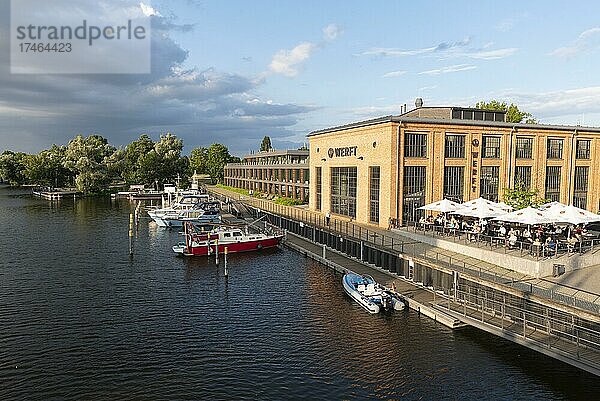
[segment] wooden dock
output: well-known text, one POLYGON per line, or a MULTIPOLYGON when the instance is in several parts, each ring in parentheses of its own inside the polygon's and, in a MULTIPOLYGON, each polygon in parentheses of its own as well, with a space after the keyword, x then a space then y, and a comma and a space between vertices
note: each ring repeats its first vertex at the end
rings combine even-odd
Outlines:
POLYGON ((435 307, 439 297, 435 291, 426 288, 415 283, 409 282, 392 273, 349 257, 333 249, 312 242, 288 232, 285 245, 333 269, 342 274, 349 270, 359 274, 372 276, 378 283, 384 286, 390 291, 395 287, 395 294, 400 298, 412 309, 450 328, 457 328, 467 326, 458 319, 435 307))
POLYGON ((57 200, 61 200, 67 198, 76 198, 82 194, 78 191, 66 190, 55 189, 57 190, 53 190, 33 189, 33 195, 44 199, 53 201, 57 200))

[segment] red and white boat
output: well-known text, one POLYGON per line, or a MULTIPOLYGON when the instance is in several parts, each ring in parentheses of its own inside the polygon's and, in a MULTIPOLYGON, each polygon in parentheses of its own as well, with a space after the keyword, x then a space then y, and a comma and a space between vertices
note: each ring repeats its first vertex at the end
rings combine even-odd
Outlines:
POLYGON ((226 247, 228 253, 233 253, 255 251, 275 247, 282 241, 283 234, 250 233, 239 228, 229 227, 223 227, 207 232, 198 232, 191 223, 185 223, 184 230, 185 242, 173 246, 173 252, 187 256, 200 256, 213 255, 217 249, 219 253, 224 253, 226 247))

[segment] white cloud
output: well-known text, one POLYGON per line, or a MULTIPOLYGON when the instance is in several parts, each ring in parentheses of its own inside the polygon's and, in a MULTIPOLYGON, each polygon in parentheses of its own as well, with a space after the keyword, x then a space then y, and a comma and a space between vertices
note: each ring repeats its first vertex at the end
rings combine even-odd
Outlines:
POLYGON ((289 77, 293 77, 297 76, 302 65, 311 55, 317 47, 314 43, 304 42, 289 50, 283 49, 277 52, 273 57, 269 67, 271 72, 284 75, 289 77))
POLYGON ((139 5, 141 9, 143 14, 146 16, 162 16, 160 13, 151 6, 143 3, 144 2, 140 2, 139 5))
MULTIPOLYGON (((156 134, 167 131, 173 132, 185 141, 187 147, 219 142, 227 144, 232 152, 240 152, 256 144, 267 131, 273 140, 295 136, 299 130, 296 125, 301 117, 318 108, 313 106, 279 102, 256 95, 264 80, 242 75, 218 71, 212 68, 184 67, 189 53, 172 39, 169 34, 182 28, 173 23, 175 16, 164 17, 154 14, 152 18, 152 74, 116 74, 48 75, 44 74, 28 76, 8 73, 8 52, 0 52, 0 145, 16 150, 37 151, 54 143, 65 143, 76 134, 98 133, 106 136, 113 145, 122 145, 143 133, 156 134)), ((104 9, 105 1, 91 2, 79 0, 90 5, 97 16, 111 15, 112 9, 104 9)), ((0 49, 8 46, 8 26, 0 24, 0 49)), ((132 4, 126 9, 143 14, 138 0, 128 0, 132 4)), ((7 8, 9 3, 0 1, 0 16, 9 15, 7 8)), ((294 52, 298 60, 302 58, 302 51, 294 52)), ((71 11, 64 0, 55 0, 64 3, 64 9, 71 11)), ((57 12, 62 12, 63 8, 56 8, 57 12)))
POLYGON ((474 59, 492 60, 505 58, 510 56, 517 52, 519 48, 503 48, 505 49, 489 50, 490 51, 484 50, 478 51, 471 53, 466 53, 465 56, 474 59))
POLYGON ((458 42, 442 42, 435 46, 415 49, 381 48, 372 48, 359 54, 359 55, 364 56, 393 57, 401 57, 423 55, 435 57, 440 59, 459 58, 466 58, 488 60, 492 60, 504 58, 512 55, 519 50, 516 48, 490 49, 492 44, 489 43, 480 48, 469 47, 472 38, 468 37, 458 42))
POLYGON ((367 56, 397 57, 418 55, 421 54, 429 53, 435 50, 435 47, 428 48, 408 50, 404 50, 393 48, 372 48, 368 50, 361 53, 360 55, 367 56))
POLYGON ((343 29, 338 25, 334 23, 327 25, 323 30, 323 34, 324 40, 328 41, 332 41, 336 39, 343 33, 343 29))
POLYGON ((260 77, 263 78, 270 74, 280 74, 289 77, 297 77, 304 64, 312 55, 316 50, 325 47, 327 43, 333 41, 341 35, 342 29, 336 24, 332 23, 322 29, 323 33, 324 41, 319 44, 306 41, 299 44, 290 50, 286 49, 282 49, 276 52, 273 56, 269 67, 269 71, 261 74, 260 77))
POLYGON ((530 16, 525 12, 506 18, 500 21, 495 27, 496 30, 504 33, 512 30, 516 25, 530 16))
POLYGON ((594 86, 580 88, 536 93, 521 92, 512 90, 505 91, 501 97, 507 99, 518 105, 520 109, 531 113, 538 118, 549 118, 574 115, 583 113, 590 114, 600 113, 600 86, 594 86))
POLYGON ((350 115, 356 116, 352 118, 372 118, 381 116, 385 115, 389 115, 400 114, 400 105, 387 105, 385 106, 368 106, 358 107, 350 109, 350 115))
POLYGON ((564 57, 569 57, 574 56, 580 53, 596 49, 600 47, 600 27, 594 27, 582 32, 575 41, 568 46, 558 48, 549 53, 551 56, 564 57))
POLYGON ((385 78, 389 78, 398 77, 403 75, 407 73, 407 71, 403 70, 399 70, 397 71, 393 71, 386 73, 381 77, 385 78))
POLYGON ((472 70, 477 68, 476 66, 467 64, 459 64, 457 65, 453 65, 445 67, 439 69, 435 69, 424 71, 417 73, 420 75, 438 75, 443 74, 463 71, 472 70))
POLYGON ((438 52, 443 53, 450 51, 454 49, 466 46, 470 43, 471 39, 468 37, 460 41, 451 43, 447 42, 442 42, 435 46, 427 47, 425 48, 413 49, 383 48, 372 48, 361 53, 360 55, 367 56, 395 57, 410 56, 432 53, 438 52))

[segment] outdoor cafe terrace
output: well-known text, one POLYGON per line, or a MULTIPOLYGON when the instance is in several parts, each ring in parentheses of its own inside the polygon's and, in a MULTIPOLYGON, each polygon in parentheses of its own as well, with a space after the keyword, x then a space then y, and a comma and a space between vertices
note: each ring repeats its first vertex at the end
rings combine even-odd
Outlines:
POLYGON ((511 212, 508 205, 480 198, 460 205, 447 199, 420 207, 429 213, 418 221, 409 223, 407 228, 403 229, 403 234, 423 242, 503 266, 512 270, 538 277, 562 274, 567 271, 600 264, 600 238, 597 231, 586 230, 588 224, 600 221, 600 216, 578 208, 554 202, 544 205, 537 209, 531 207, 511 212))

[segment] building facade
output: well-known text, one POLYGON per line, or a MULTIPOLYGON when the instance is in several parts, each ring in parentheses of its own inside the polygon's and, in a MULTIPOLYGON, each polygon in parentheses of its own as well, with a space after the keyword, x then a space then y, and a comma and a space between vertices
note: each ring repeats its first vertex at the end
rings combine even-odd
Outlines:
POLYGON ((225 185, 282 197, 287 197, 306 202, 309 198, 309 165, 308 160, 309 150, 271 150, 269 151, 257 152, 244 156, 241 163, 229 163, 224 170, 224 181, 225 185))
POLYGON ((401 223, 417 220, 422 212, 417 208, 425 204, 446 198, 462 202, 481 197, 496 201, 502 200, 504 189, 519 186, 537 191, 542 197, 598 212, 600 199, 600 128, 588 127, 506 123, 504 112, 452 107, 421 107, 398 116, 390 116, 322 130, 310 133, 310 209, 350 218, 359 222, 387 227, 391 218, 401 223))

